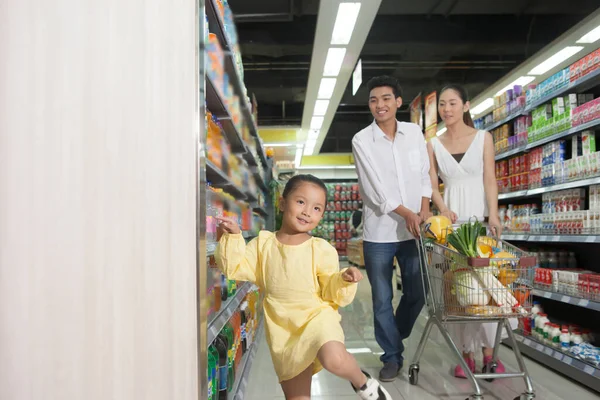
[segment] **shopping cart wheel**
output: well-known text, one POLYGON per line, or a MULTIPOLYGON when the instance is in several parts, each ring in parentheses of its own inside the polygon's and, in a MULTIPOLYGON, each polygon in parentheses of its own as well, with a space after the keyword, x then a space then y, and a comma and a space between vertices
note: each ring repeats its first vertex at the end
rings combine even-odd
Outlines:
POLYGON ((535 394, 529 393, 524 393, 514 399, 515 400, 532 400, 535 398, 535 394))
POLYGON ((418 381, 419 365, 417 364, 411 364, 409 368, 409 381, 411 385, 417 385, 418 381))
MULTIPOLYGON (((494 373, 496 372, 497 364, 493 362, 491 362, 483 366, 482 372, 485 373, 494 373)), ((494 381, 493 377, 492 379, 484 379, 488 382, 492 382, 494 381)))

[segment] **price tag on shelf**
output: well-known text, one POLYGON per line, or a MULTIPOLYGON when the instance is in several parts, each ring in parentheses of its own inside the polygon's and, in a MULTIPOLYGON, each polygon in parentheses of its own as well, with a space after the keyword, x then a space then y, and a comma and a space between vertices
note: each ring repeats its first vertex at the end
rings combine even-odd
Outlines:
POLYGON ((565 356, 563 360, 564 363, 568 365, 572 365, 573 359, 571 357, 565 356))
POLYGON ((568 303, 570 302, 571 298, 570 296, 564 295, 561 298, 561 302, 568 303))
POLYGON ((591 367, 593 366, 585 365, 583 371, 584 369, 584 372, 590 375, 593 375, 595 371, 595 368, 591 367))
POLYGON ((583 307, 587 307, 589 304, 589 300, 585 299, 580 299, 578 303, 578 306, 583 307))
POLYGON ((528 346, 531 346, 531 340, 526 338, 523 341, 524 344, 528 346))
POLYGON ((546 347, 544 350, 544 353, 549 356, 552 356, 553 354, 553 350, 550 348, 546 347))
POLYGON ((552 297, 552 293, 551 292, 547 292, 548 291, 544 292, 544 293, 543 297, 549 299, 552 297))
POLYGON ((553 357, 559 361, 563 361, 562 360, 564 356, 559 352, 554 352, 554 353, 553 357))
POLYGON ((544 348, 545 347, 540 344, 536 344, 536 348, 539 352, 543 352, 544 348))

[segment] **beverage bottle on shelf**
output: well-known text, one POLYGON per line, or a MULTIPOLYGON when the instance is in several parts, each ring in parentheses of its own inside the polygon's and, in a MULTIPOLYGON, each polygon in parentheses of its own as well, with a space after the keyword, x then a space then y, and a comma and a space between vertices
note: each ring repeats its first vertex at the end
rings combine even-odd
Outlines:
POLYGON ((223 332, 226 336, 228 341, 228 367, 227 386, 227 390, 232 391, 235 380, 234 362, 235 350, 235 341, 233 329, 231 325, 231 320, 223 327, 223 332))
POLYGON ((212 355, 214 362, 214 368, 212 388, 212 397, 209 397, 209 400, 218 400, 219 382, 219 372, 218 368, 219 364, 219 354, 214 342, 209 348, 209 355, 212 355))
POLYGON ((247 317, 246 313, 247 309, 247 301, 244 301, 241 305, 240 309, 241 325, 241 345, 243 354, 245 354, 248 348, 247 335, 246 329, 247 325, 247 317))
POLYGON ((222 331, 217 337, 215 341, 215 345, 218 352, 219 358, 218 368, 219 372, 218 379, 218 400, 228 400, 228 375, 229 371, 228 364, 228 351, 229 345, 225 333, 222 331))
POLYGON ((208 356, 208 366, 207 375, 208 379, 207 386, 208 384, 207 391, 207 399, 212 400, 213 398, 214 385, 216 373, 216 363, 212 353, 209 349, 208 356))
POLYGON ((224 302, 228 299, 228 287, 227 280, 224 274, 221 274, 221 301, 224 302))

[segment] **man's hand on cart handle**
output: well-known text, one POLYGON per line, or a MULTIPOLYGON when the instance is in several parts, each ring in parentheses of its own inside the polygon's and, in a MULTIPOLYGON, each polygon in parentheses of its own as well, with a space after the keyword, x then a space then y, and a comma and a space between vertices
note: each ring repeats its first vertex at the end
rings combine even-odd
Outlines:
POLYGON ((428 219, 433 216, 433 213, 431 211, 427 210, 422 210, 417 214, 420 216, 421 220, 421 222, 425 222, 428 219))
POLYGON ((420 226, 422 221, 421 217, 417 214, 411 212, 411 213, 406 216, 405 219, 407 228, 412 235, 416 237, 420 237, 420 226))

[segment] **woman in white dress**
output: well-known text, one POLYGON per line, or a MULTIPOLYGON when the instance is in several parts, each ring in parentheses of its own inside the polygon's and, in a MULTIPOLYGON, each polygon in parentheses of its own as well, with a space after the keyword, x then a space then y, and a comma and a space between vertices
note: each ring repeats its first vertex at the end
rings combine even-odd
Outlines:
MULTIPOLYGON (((493 139, 490 133, 475 129, 469 110, 468 96, 465 89, 457 85, 452 85, 444 88, 440 93, 438 111, 447 129, 445 133, 431 140, 428 144, 428 151, 431 165, 430 172, 433 190, 432 199, 442 214, 450 218, 453 222, 467 220, 474 215, 482 222, 486 217, 491 228, 499 235, 501 227, 498 212, 498 193, 495 172, 495 152, 493 139), (438 173, 444 183, 445 191, 443 198, 439 192, 438 173)), ((449 324, 450 332, 472 372, 475 372, 475 352, 482 348, 484 365, 491 362, 497 327, 496 323, 449 324)), ((467 377, 459 364, 455 369, 455 376, 461 378, 467 377)), ((502 373, 505 369, 499 360, 495 372, 502 373)))

